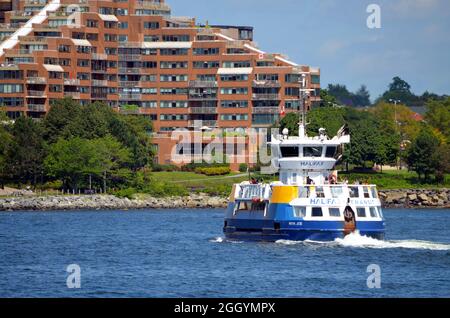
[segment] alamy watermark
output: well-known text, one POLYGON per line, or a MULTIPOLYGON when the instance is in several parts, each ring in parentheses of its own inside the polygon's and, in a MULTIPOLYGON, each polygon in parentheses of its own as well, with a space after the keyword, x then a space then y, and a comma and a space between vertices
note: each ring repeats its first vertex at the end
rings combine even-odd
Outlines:
POLYGON ((366 12, 370 14, 369 15, 367 19, 367 27, 370 29, 381 29, 382 26, 381 9, 380 5, 376 4, 371 4, 367 6, 366 12))
POLYGON ((370 275, 367 279, 367 287, 370 289, 381 289, 381 267, 376 264, 372 264, 367 267, 367 273, 371 274, 370 275))
POLYGON ((76 264, 72 264, 68 266, 67 265, 66 272, 69 273, 69 274, 66 281, 67 288, 72 289, 80 289, 81 287, 81 267, 76 264))

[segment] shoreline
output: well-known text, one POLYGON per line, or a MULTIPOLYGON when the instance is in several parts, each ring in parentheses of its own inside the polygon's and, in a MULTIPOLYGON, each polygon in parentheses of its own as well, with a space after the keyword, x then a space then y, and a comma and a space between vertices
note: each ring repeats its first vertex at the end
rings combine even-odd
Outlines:
MULTIPOLYGON (((121 198, 111 195, 80 195, 58 196, 43 196, 39 197, 31 196, 20 197, 0 198, 0 212, 27 211, 66 211, 89 210, 131 210, 154 209, 225 209, 228 203, 225 197, 210 196, 206 194, 192 194, 186 197, 178 197, 156 198, 145 196, 141 196, 137 199, 133 200, 126 198, 121 198)), ((390 190, 378 191, 384 208, 403 208, 416 209, 420 208, 435 209, 450 209, 450 189, 446 189, 428 190, 390 190)))

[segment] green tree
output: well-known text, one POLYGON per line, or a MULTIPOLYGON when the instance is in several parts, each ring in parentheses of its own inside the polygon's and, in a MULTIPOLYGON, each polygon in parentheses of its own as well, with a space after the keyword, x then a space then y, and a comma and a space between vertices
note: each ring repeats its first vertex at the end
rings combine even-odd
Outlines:
POLYGON ((3 111, 0 108, 0 187, 4 189, 5 180, 7 177, 7 171, 6 167, 7 161, 7 151, 10 145, 12 138, 7 128, 9 125, 7 118, 3 111))
POLYGON ((428 180, 431 175, 435 173, 439 163, 439 159, 434 155, 437 151, 439 147, 439 141, 433 133, 425 126, 420 132, 417 138, 413 142, 410 147, 408 151, 407 160, 409 166, 411 170, 415 171, 418 175, 420 180, 423 175, 425 180, 428 180))
POLYGON ((448 144, 441 144, 433 155, 434 156, 434 160, 436 163, 436 180, 441 183, 445 181, 445 175, 450 173, 450 145, 448 144))
POLYGON ((45 140, 50 144, 57 142, 60 137, 68 138, 72 136, 66 130, 67 126, 75 119, 80 117, 82 114, 82 110, 79 103, 75 101, 70 98, 64 98, 66 99, 59 100, 53 103, 51 108, 44 119, 43 123, 45 140))
POLYGON ((427 112, 425 118, 428 124, 439 130, 442 134, 446 137, 447 141, 450 141, 450 96, 445 99, 440 101, 438 100, 432 100, 427 103, 427 112))
POLYGON ((95 154, 90 161, 90 167, 94 167, 91 173, 95 173, 97 175, 101 175, 103 180, 103 187, 104 191, 106 193, 108 176, 112 179, 119 179, 123 184, 130 176, 129 170, 125 166, 130 162, 130 154, 129 150, 125 148, 113 137, 109 135, 104 138, 92 140, 92 147, 96 150, 95 154))
POLYGON ((329 84, 327 90, 329 95, 335 97, 339 104, 343 105, 352 106, 353 106, 353 94, 349 91, 345 85, 337 84, 329 84))
POLYGON ((43 137, 44 132, 41 125, 30 118, 21 116, 17 119, 11 129, 11 141, 8 146, 6 158, 8 172, 11 178, 23 183, 31 183, 35 186, 37 184, 38 176, 43 174, 43 160, 45 156, 45 145, 43 137))
POLYGON ((357 91, 354 95, 352 99, 353 99, 353 105, 356 107, 362 107, 371 105, 370 96, 370 94, 368 90, 366 85, 362 85, 357 91))
POLYGON ((60 139, 50 147, 48 155, 45 160, 45 165, 48 175, 63 181, 64 185, 64 188, 78 190, 84 181, 85 176, 94 173, 98 173, 99 169, 98 167, 97 150, 93 145, 91 141, 77 137, 69 139, 60 139))
POLYGON ((383 101, 388 102, 391 100, 400 100, 404 104, 410 106, 421 106, 421 102, 420 98, 415 95, 411 92, 411 87, 412 86, 398 76, 393 78, 392 82, 389 86, 388 90, 384 93, 380 99, 383 101))

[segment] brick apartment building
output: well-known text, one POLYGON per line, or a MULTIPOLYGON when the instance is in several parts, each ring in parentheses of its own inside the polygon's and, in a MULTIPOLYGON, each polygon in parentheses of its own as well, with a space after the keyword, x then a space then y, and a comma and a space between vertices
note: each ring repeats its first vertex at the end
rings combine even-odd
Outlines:
POLYGON ((168 134, 176 128, 195 130, 197 121, 202 121, 202 128, 253 128, 270 127, 286 112, 298 111, 301 103, 299 90, 304 87, 311 92, 304 101, 308 108, 319 102, 320 69, 297 64, 280 54, 270 54, 258 49, 253 40, 253 28, 245 26, 200 25, 192 18, 171 16, 171 9, 163 0, 141 1, 112 0, 108 1, 80 0, 14 0, 0 2, 0 11, 5 20, 0 24, 0 105, 5 107, 10 118, 25 115, 41 119, 51 106, 53 101, 69 96, 83 104, 100 101, 125 114, 146 116, 152 119, 154 126, 154 142, 158 149, 158 163, 170 163, 170 151, 175 143, 168 134))

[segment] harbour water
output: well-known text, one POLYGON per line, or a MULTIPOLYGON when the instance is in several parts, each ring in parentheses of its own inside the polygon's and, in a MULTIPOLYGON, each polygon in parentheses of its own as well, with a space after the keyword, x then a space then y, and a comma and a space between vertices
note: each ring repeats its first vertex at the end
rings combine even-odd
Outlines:
POLYGON ((0 213, 0 297, 450 297, 450 210, 386 210, 387 228, 387 241, 383 242, 354 235, 338 241, 327 243, 282 241, 275 243, 259 243, 229 242, 223 238, 222 229, 224 212, 220 210, 176 210, 152 211, 19 212, 0 213), (66 284, 68 274, 65 269, 71 264, 77 264, 81 270, 81 289, 69 289, 66 284), (373 263, 381 268, 381 289, 370 289, 367 285, 367 269, 373 263))

